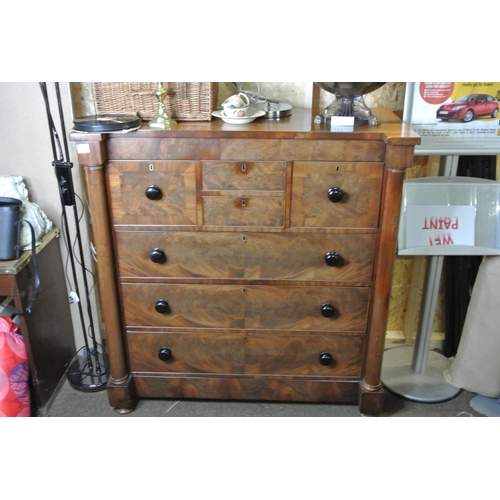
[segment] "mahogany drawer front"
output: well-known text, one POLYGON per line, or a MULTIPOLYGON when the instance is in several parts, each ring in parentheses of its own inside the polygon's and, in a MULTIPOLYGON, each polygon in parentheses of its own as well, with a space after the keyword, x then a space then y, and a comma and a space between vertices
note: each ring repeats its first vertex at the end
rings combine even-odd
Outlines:
MULTIPOLYGON (((332 140, 270 139, 221 139, 220 144, 220 159, 227 159, 238 160, 242 158, 251 158, 255 160, 304 160, 309 161, 330 159, 338 162, 353 161, 383 161, 385 154, 385 145, 383 141, 351 140, 332 140)), ((283 122, 282 126, 287 127, 283 122)))
POLYGON ((244 355, 245 343, 243 334, 179 333, 163 333, 127 332, 130 367, 133 372, 212 373, 226 373, 233 374, 244 373, 244 355))
POLYGON ((173 225, 192 226, 197 224, 195 161, 110 161, 107 165, 107 174, 111 204, 111 215, 113 223, 119 225, 173 225))
POLYGON ((210 232, 152 231, 116 231, 119 273, 120 277, 163 277, 172 278, 176 277, 224 279, 345 281, 362 282, 371 280, 375 235, 341 234, 294 234, 210 232))
POLYGON ((265 196, 252 194, 243 192, 233 195, 203 196, 203 226, 254 227, 284 227, 285 221, 285 196, 265 196))
POLYGON ((291 214, 291 227, 332 227, 355 228, 378 228, 379 208, 383 171, 383 163, 364 162, 360 163, 320 162, 306 162, 296 161, 293 166, 291 214))
POLYGON ((279 375, 317 376, 332 377, 354 377, 360 375, 363 349, 363 338, 359 336, 272 334, 244 334, 192 333, 138 332, 130 331, 126 334, 131 372, 137 373, 172 373, 195 374, 205 373, 214 374, 279 375))
POLYGON ((202 188, 204 191, 217 190, 244 190, 285 191, 286 181, 286 162, 276 162, 230 161, 204 161, 202 164, 202 188))
POLYGON ((254 285, 246 287, 245 300, 245 328, 250 329, 305 331, 365 332, 367 323, 368 308, 370 289, 365 287, 299 286, 301 287, 283 286, 254 285))
POLYGON ((117 245, 119 277, 186 277, 230 279, 244 278, 245 256, 243 252, 244 242, 241 234, 226 232, 189 232, 167 231, 116 231, 115 236, 117 245))
POLYGON ((360 376, 361 368, 363 348, 363 338, 359 336, 309 335, 264 334, 251 333, 246 336, 245 351, 245 370, 247 374, 271 374, 325 376, 360 376))
POLYGON ((197 328, 218 328, 239 329, 244 328, 244 287, 233 285, 145 284, 122 284, 122 291, 124 306, 125 322, 127 326, 160 326, 174 328, 186 327, 197 328), (162 307, 164 301, 168 307, 162 307))
MULTIPOLYGON (((363 140, 337 140, 289 139, 238 139, 234 138, 226 139, 204 138, 156 138, 126 137, 110 134, 107 144, 108 157, 117 160, 127 160, 135 158, 167 159, 178 160, 186 159, 209 160, 240 160, 244 158, 252 158, 253 160, 272 161, 280 160, 287 161, 295 159, 308 160, 323 160, 327 158, 337 161, 364 161, 368 159, 375 161, 383 161, 385 154, 385 145, 383 141, 363 140)), ((280 126, 285 130, 287 125, 281 122, 280 126)))
POLYGON ((370 290, 366 287, 339 287, 313 286, 305 287, 258 285, 242 286, 236 285, 182 284, 147 284, 127 283, 122 285, 125 320, 127 326, 159 326, 169 328, 198 328, 282 330, 305 331, 327 331, 364 332, 366 328, 370 290))
POLYGON ((117 160, 143 159, 143 158, 159 160, 183 160, 185 159, 194 160, 218 159, 220 155, 220 140, 213 138, 206 138, 201 139, 197 138, 145 138, 138 135, 126 134, 127 137, 117 134, 109 134, 107 141, 107 147, 108 157, 117 160))

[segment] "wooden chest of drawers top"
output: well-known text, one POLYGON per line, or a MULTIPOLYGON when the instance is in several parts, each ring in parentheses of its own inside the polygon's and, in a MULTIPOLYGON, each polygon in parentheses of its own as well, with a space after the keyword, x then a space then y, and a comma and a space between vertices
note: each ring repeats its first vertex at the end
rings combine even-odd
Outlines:
POLYGON ((71 133, 71 139, 79 143, 77 147, 80 164, 86 166, 101 165, 108 159, 122 160, 141 159, 163 159, 238 160, 249 157, 259 160, 315 160, 327 158, 333 161, 379 161, 383 160, 386 145, 413 146, 420 143, 420 138, 391 111, 381 108, 376 109, 381 122, 379 126, 356 126, 353 131, 341 132, 331 132, 329 124, 314 124, 315 110, 295 108, 290 117, 280 120, 260 120, 247 125, 230 125, 218 120, 207 122, 178 122, 172 130, 162 131, 148 128, 146 123, 140 130, 127 134, 71 133), (96 142, 101 145, 93 149, 87 145, 96 142))

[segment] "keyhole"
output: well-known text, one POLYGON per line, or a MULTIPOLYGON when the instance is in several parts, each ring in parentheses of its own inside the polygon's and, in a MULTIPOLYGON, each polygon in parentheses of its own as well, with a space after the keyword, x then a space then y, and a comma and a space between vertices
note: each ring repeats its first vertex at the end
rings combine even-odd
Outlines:
POLYGON ((246 205, 246 200, 242 200, 241 202, 241 206, 245 207, 246 205))
POLYGON ((150 171, 154 171, 154 165, 153 164, 149 164, 149 169, 150 171))
POLYGON ((243 164, 241 166, 241 171, 244 172, 246 171, 246 166, 247 165, 243 164))
POLYGON ((340 171, 340 167, 338 165, 336 168, 336 172, 339 172, 340 171))

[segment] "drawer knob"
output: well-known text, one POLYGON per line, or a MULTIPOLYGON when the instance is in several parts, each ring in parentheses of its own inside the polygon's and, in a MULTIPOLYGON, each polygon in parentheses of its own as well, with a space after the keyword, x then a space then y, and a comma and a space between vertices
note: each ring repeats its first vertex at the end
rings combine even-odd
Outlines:
POLYGON ((152 185, 148 186, 145 192, 147 198, 151 200, 158 200, 162 197, 162 193, 160 188, 156 185, 152 185))
POLYGON ((328 266, 333 267, 340 265, 341 261, 341 259, 340 255, 336 252, 332 251, 333 252, 329 252, 325 255, 325 259, 328 266))
POLYGON ((321 313, 323 317, 330 318, 334 316, 335 314, 335 309, 332 305, 328 303, 324 303, 321 308, 321 313))
POLYGON ((155 305, 155 310, 159 313, 163 314, 167 314, 170 312, 170 308, 168 302, 162 299, 161 299, 157 301, 155 305))
POLYGON ((328 190, 328 197, 331 202, 336 203, 342 201, 343 197, 343 192, 340 188, 336 187, 333 187, 328 190))
POLYGON ((321 365, 327 366, 331 364, 333 360, 333 358, 331 354, 327 352, 324 352, 319 355, 319 361, 321 365))
POLYGON ((164 347, 160 349, 158 353, 158 358, 163 361, 168 361, 172 359, 172 353, 170 349, 165 347, 164 347))
POLYGON ((154 248, 150 253, 150 259, 152 262, 161 264, 166 262, 167 259, 165 254, 163 250, 159 248, 154 248))

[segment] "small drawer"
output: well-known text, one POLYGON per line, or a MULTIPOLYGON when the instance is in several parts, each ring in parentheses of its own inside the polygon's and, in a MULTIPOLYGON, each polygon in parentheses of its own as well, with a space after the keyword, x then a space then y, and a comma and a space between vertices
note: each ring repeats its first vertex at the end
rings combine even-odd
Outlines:
POLYGON ((359 228, 378 228, 379 206, 381 192, 383 169, 383 163, 367 162, 352 163, 332 162, 302 162, 296 161, 293 166, 291 214, 291 227, 326 227, 359 228))
POLYGON ((203 196, 203 224, 206 226, 259 227, 284 227, 285 219, 285 196, 256 196, 252 194, 243 192, 231 196, 227 195, 213 196, 203 196))
POLYGON ((246 337, 245 358, 246 374, 277 375, 318 376, 331 376, 360 377, 361 371, 364 337, 358 336, 311 335, 263 334, 249 333, 246 337))
POLYGON ((245 190, 284 191, 286 184, 286 162, 280 162, 222 161, 204 161, 202 164, 202 188, 204 191, 245 190))
POLYGON ((244 355, 245 343, 243 334, 181 333, 150 333, 129 331, 127 334, 130 365, 132 372, 177 373, 240 374, 244 372, 244 355))
POLYGON ((108 179, 111 202, 111 214, 113 225, 170 225, 193 226, 197 225, 195 161, 109 161, 106 170, 108 179))

